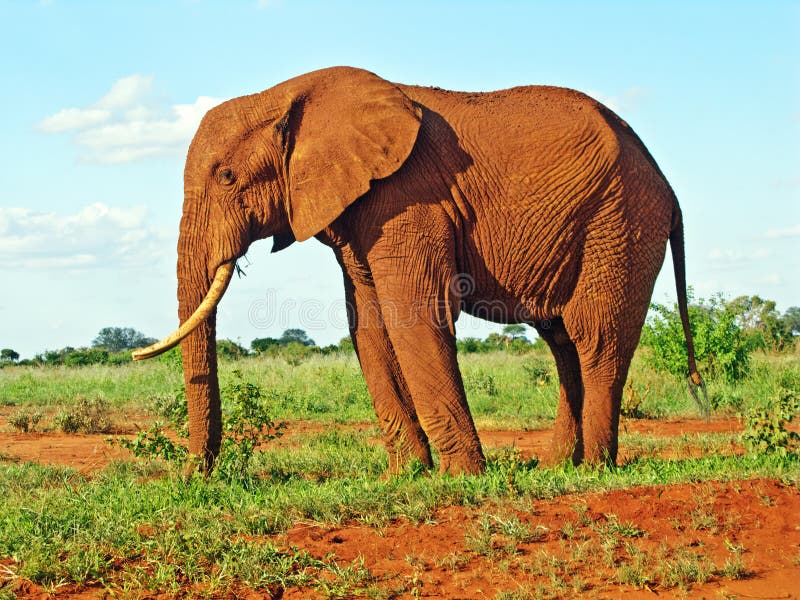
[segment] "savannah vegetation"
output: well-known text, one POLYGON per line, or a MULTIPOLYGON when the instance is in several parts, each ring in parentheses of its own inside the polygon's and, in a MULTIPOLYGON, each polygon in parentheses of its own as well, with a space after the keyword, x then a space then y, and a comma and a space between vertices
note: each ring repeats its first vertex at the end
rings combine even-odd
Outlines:
MULTIPOLYGON (((13 597, 25 580, 52 592, 67 584, 93 585, 127 595, 158 591, 170 594, 210 595, 241 586, 272 594, 293 586, 308 587, 324 597, 419 597, 422 584, 421 574, 388 591, 361 561, 340 561, 333 551, 320 558, 300 548, 277 544, 274 536, 303 521, 335 526, 355 522, 382 531, 396 522, 430 523, 441 509, 458 505, 475 515, 464 533, 463 550, 441 560, 451 570, 463 569, 476 556, 506 570, 512 565, 549 583, 543 587, 498 593, 498 598, 559 597, 583 592, 588 584, 574 568, 590 554, 600 558, 595 575, 607 582, 642 589, 686 589, 705 581, 748 577, 743 549, 730 542, 729 558, 715 561, 693 546, 651 548, 643 544, 647 534, 634 523, 575 509, 576 517, 555 532, 519 521, 514 512, 529 510, 531 502, 571 493, 695 482, 735 482, 756 478, 773 478, 795 487, 800 484, 800 442, 793 423, 800 398, 800 360, 795 341, 800 329, 795 308, 780 315, 772 304, 755 296, 726 301, 720 297, 692 302, 692 324, 713 417, 739 417, 744 433, 697 434, 668 439, 623 432, 620 443, 630 458, 615 468, 545 467, 511 447, 489 448, 486 474, 464 478, 428 473, 413 463, 400 477, 382 478, 388 463, 385 449, 374 441, 378 434, 370 399, 349 339, 321 349, 300 329, 289 329, 279 338, 258 338, 247 348, 231 340, 219 344, 225 437, 218 467, 208 479, 184 476, 186 410, 179 351, 173 350, 154 360, 132 366, 120 358, 129 348, 104 346, 97 340, 121 340, 129 345, 148 341, 134 330, 102 331, 90 348, 45 352, 24 363, 3 349, 0 400, 7 430, 104 434, 108 444, 130 449, 130 457, 88 474, 68 468, 16 461, 0 453, 0 597, 13 597), (518 550, 555 535, 561 540, 562 554, 518 550), (691 458, 669 458, 689 449, 691 458)), ((539 341, 530 342, 520 326, 510 326, 484 340, 459 340, 459 360, 471 409, 479 430, 549 428, 555 415, 558 380, 549 350, 539 341)), ((623 428, 628 419, 666 419, 698 416, 698 408, 686 391, 683 337, 675 308, 655 304, 628 377, 623 402, 623 428)), ((679 526, 728 538, 726 526, 701 498, 679 526)))

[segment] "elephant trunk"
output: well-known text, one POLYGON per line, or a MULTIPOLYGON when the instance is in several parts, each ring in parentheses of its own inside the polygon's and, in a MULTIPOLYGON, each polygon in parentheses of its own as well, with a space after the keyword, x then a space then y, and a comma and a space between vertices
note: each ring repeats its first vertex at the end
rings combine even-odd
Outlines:
POLYGON ((221 412, 216 349, 216 307, 231 280, 235 265, 233 260, 222 263, 210 278, 205 252, 198 251, 189 234, 180 233, 177 272, 180 328, 174 333, 149 347, 134 352, 134 359, 139 360, 155 356, 166 351, 180 343, 183 361, 183 368, 189 420, 189 452, 198 463, 190 462, 189 469, 198 466, 205 473, 209 472, 220 449, 221 437, 221 412))
MULTIPOLYGON (((211 281, 205 252, 198 251, 190 234, 184 233, 183 227, 178 246, 178 264, 177 268, 178 284, 179 318, 182 325, 189 324, 194 326, 181 341, 184 379, 189 421, 189 451, 203 473, 209 473, 220 450, 222 422, 216 348, 216 306, 230 281, 234 268, 234 261, 224 263, 219 267, 211 281)), ((193 469, 195 465, 191 461, 188 468, 193 469)))

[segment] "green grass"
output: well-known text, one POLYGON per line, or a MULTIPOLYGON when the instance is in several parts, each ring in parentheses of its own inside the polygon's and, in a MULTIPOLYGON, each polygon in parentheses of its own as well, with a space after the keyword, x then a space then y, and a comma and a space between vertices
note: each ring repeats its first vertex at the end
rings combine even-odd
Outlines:
POLYGON ((147 559, 141 573, 127 573, 138 585, 162 588, 179 568, 184 583, 195 584, 216 577, 220 585, 236 580, 263 587, 296 573, 298 562, 312 559, 280 551, 259 537, 281 531, 298 521, 317 521, 335 524, 354 521, 380 527, 401 516, 421 523, 431 518, 437 508, 453 505, 475 506, 491 502, 553 497, 567 493, 608 490, 643 485, 658 485, 707 480, 731 480, 758 477, 778 478, 794 485, 800 484, 800 460, 773 455, 712 457, 680 461, 643 458, 616 469, 544 468, 524 460, 513 469, 513 488, 508 487, 509 461, 491 457, 486 474, 476 477, 429 476, 413 471, 392 480, 380 478, 386 458, 365 435, 344 437, 332 432, 310 438, 303 450, 272 449, 259 454, 255 470, 259 477, 244 484, 194 478, 187 480, 154 464, 118 463, 89 478, 69 469, 28 464, 0 465, 0 556, 12 557, 20 564, 18 575, 49 586, 64 581, 100 580, 113 575, 115 561, 147 559), (157 564, 163 573, 152 571, 157 564))
MULTIPOLYGON (((263 387, 269 395, 274 417, 280 419, 300 419, 346 423, 375 421, 369 395, 355 355, 313 356, 295 367, 280 358, 254 358, 237 361, 222 360, 220 366, 221 385, 230 380, 234 369, 241 370, 245 379, 263 387)), ((182 374, 171 363, 156 360, 119 366, 55 367, 13 367, 0 370, 0 405, 52 409, 69 406, 86 397, 101 397, 115 410, 146 410, 158 396, 173 395, 182 384, 182 374)), ((460 359, 468 399, 477 425, 486 428, 530 429, 545 426, 555 417, 558 384, 554 363, 547 350, 540 350, 527 355, 517 356, 501 352, 463 355, 460 359), (550 370, 550 380, 544 383, 534 375, 542 365, 550 370)), ((752 375, 738 385, 709 381, 708 390, 716 414, 734 415, 749 408, 764 406, 780 387, 800 390, 800 353, 768 356, 756 353, 753 358, 752 375)), ((685 383, 652 370, 637 354, 630 370, 629 383, 642 400, 639 410, 646 418, 697 416, 697 410, 687 392, 685 383)))
MULTIPOLYGON (((238 584, 266 590, 273 586, 308 585, 331 597, 377 593, 372 575, 357 561, 350 564, 315 558, 301 550, 276 546, 271 536, 302 520, 334 524, 354 521, 381 528, 401 516, 416 523, 431 520, 439 508, 456 505, 513 507, 563 494, 713 480, 720 481, 767 477, 800 486, 800 457, 773 453, 732 455, 727 451, 738 438, 730 434, 707 434, 664 439, 624 433, 621 444, 637 457, 618 469, 545 468, 509 449, 490 449, 487 473, 473 477, 453 477, 425 473, 413 466, 399 478, 383 479, 388 459, 372 428, 358 432, 328 427, 321 433, 299 435, 254 455, 253 477, 240 482, 180 477, 177 468, 160 463, 121 462, 86 477, 71 469, 0 461, 0 558, 13 558, 13 574, 53 589, 65 582, 111 583, 125 595, 148 589, 174 594, 190 589, 206 596, 238 584), (700 448, 701 459, 672 460, 658 455, 691 448, 700 448)), ((327 423, 375 422, 371 403, 354 355, 314 357, 295 367, 276 357, 221 362, 222 386, 232 379, 234 369, 264 390, 274 419, 288 421, 288 433, 298 418, 327 423)), ((181 382, 180 372, 166 362, 151 362, 117 367, 49 368, 8 368, 0 370, 0 404, 50 413, 79 404, 82 398, 103 398, 119 415, 134 410, 153 411, 156 398, 173 395, 181 382)), ((498 352, 463 356, 461 362, 469 401, 479 426, 512 429, 546 426, 555 414, 558 386, 552 361, 545 353, 520 357, 498 352), (550 381, 541 377, 542 364, 551 369, 550 381)), ((781 387, 800 390, 800 354, 755 357, 752 375, 737 386, 710 382, 709 389, 717 414, 732 415, 750 408, 767 406, 781 387)), ((642 400, 638 410, 650 418, 696 416, 696 410, 683 383, 653 371, 637 356, 629 379, 642 400)), ((633 559, 621 568, 618 579, 638 586, 657 579, 681 588, 708 577, 709 567, 688 554, 659 564, 660 571, 645 568, 633 559)), ((514 556, 516 544, 536 534, 506 516, 483 521, 467 532, 474 547, 490 554, 500 548, 499 560, 514 556)), ((643 534, 634 525, 610 519, 600 533, 618 547, 643 534)), ((722 569, 738 575, 747 567, 733 561, 722 569)))

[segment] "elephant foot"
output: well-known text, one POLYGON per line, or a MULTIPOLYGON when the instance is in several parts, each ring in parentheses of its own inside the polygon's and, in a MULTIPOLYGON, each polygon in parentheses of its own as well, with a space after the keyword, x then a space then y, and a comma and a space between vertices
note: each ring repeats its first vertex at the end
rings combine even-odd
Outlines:
POLYGON ((584 452, 583 463, 592 466, 600 466, 615 467, 617 454, 616 448, 611 448, 603 446, 596 446, 584 452))
POLYGON ((401 474, 412 462, 417 461, 426 469, 430 469, 434 466, 429 444, 420 442, 416 444, 400 443, 388 443, 387 448, 389 456, 389 465, 384 474, 384 479, 401 474))
POLYGON ((575 466, 580 465, 584 459, 584 450, 579 435, 564 435, 557 432, 553 438, 549 452, 542 462, 544 466, 551 467, 555 467, 570 463, 575 466))
POLYGON ((441 455, 439 473, 453 475, 479 475, 485 471, 486 463, 482 451, 475 453, 449 455, 441 455))

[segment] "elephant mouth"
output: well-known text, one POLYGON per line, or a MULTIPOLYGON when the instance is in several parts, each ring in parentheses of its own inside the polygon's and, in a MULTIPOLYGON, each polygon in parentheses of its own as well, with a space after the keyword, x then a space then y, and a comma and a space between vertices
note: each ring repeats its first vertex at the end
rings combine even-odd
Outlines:
POLYGON ((133 360, 143 360, 157 356, 169 350, 179 344, 184 338, 190 334, 211 315, 227 289, 235 269, 235 260, 221 264, 217 269, 212 283, 203 300, 191 316, 183 322, 176 331, 148 347, 135 350, 132 354, 133 360))

